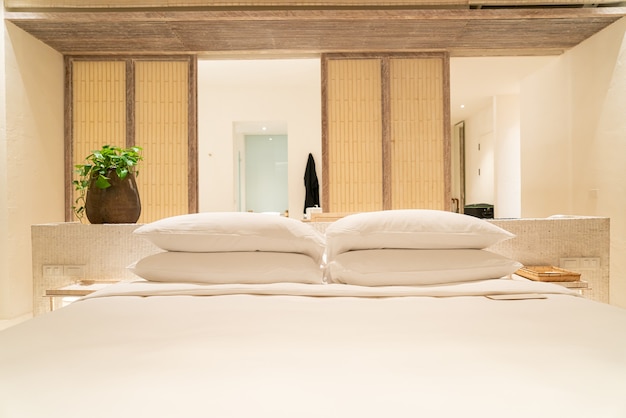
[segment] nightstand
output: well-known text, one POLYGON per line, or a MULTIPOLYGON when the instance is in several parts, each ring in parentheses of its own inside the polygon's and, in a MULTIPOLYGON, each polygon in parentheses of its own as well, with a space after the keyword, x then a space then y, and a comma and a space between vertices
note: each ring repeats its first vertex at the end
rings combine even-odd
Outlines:
POLYGON ((105 287, 109 286, 118 282, 119 281, 89 281, 85 280, 80 282, 53 289, 47 289, 44 296, 49 298, 50 308, 50 312, 58 308, 63 307, 82 297, 90 294, 105 287))

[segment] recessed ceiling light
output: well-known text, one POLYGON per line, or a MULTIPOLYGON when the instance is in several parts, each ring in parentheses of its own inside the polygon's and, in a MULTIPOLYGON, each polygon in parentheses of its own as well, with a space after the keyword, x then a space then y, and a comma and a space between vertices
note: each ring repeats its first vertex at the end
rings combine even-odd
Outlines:
POLYGON ((465 106, 466 105, 462 104, 461 103, 460 108, 464 109, 462 108, 465 108, 465 106))

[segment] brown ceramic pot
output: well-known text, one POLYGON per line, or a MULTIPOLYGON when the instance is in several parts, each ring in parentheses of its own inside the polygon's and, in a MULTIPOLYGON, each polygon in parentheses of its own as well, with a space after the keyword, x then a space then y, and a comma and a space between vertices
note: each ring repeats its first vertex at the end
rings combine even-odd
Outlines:
POLYGON ((141 203, 134 175, 131 172, 123 181, 119 178, 114 170, 110 170, 107 176, 111 184, 110 188, 101 189, 96 186, 93 180, 88 188, 86 198, 85 209, 87 218, 91 224, 117 223, 136 223, 141 213, 141 203))

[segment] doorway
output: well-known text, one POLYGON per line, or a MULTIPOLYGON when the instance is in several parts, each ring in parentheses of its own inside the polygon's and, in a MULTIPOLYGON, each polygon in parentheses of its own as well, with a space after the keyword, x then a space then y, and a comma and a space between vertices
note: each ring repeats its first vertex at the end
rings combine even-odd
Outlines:
POLYGON ((239 211, 279 214, 284 214, 288 209, 288 136, 285 122, 234 122, 235 168, 235 188, 236 206, 239 211))

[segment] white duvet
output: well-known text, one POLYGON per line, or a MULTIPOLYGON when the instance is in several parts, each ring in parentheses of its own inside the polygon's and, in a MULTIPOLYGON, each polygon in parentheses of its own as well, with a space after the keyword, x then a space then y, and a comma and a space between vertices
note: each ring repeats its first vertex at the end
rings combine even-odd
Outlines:
POLYGON ((342 285, 236 285, 220 286, 139 282, 114 285, 67 307, 0 332, 0 418, 33 417, 388 417, 626 417, 626 310, 576 297, 559 285, 500 279, 446 286, 370 288, 342 285), (493 300, 483 295, 508 295, 509 300, 493 300))

